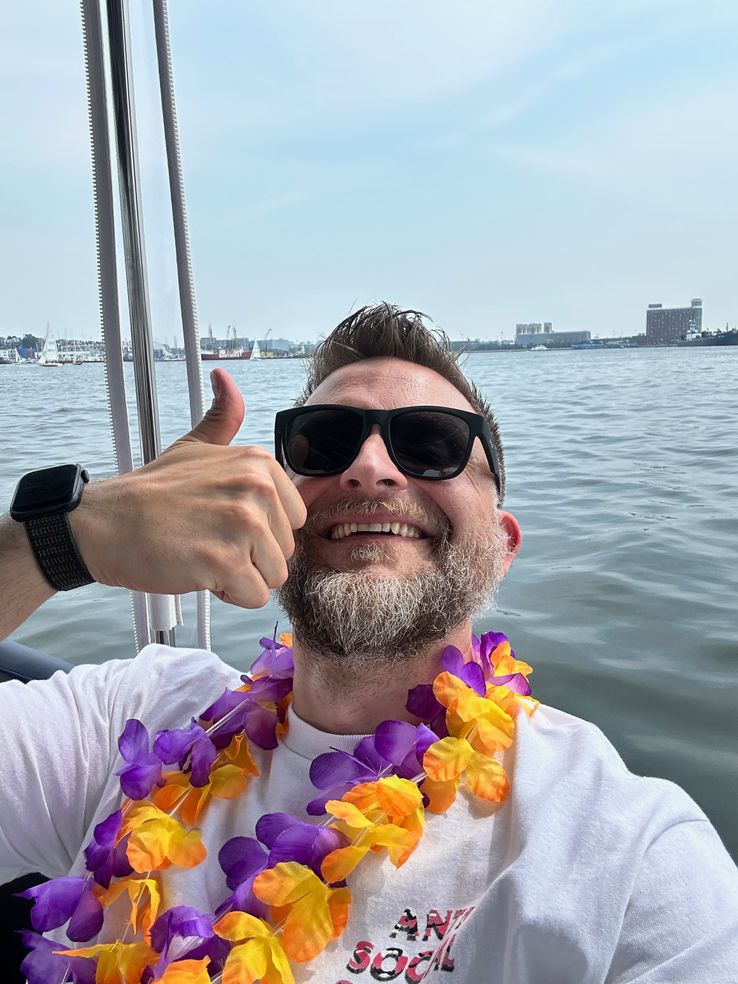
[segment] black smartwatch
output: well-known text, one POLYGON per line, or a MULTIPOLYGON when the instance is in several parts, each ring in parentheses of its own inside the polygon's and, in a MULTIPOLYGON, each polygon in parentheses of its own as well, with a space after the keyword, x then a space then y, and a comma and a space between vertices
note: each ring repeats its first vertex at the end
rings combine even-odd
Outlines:
POLYGON ((67 464, 29 472, 18 483, 9 512, 13 519, 24 524, 35 557, 41 571, 48 583, 57 590, 65 591, 94 582, 93 578, 82 560, 73 537, 67 514, 79 505, 84 485, 90 481, 88 472, 77 464, 67 464))

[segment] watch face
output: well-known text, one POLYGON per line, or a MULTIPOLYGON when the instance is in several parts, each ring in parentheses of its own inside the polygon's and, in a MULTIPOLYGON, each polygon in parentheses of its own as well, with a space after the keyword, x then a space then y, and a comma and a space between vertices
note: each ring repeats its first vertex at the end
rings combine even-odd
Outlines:
POLYGON ((74 463, 35 471, 24 476, 19 483, 13 502, 12 513, 32 514, 38 509, 42 513, 51 512, 71 502, 77 490, 79 469, 74 463))

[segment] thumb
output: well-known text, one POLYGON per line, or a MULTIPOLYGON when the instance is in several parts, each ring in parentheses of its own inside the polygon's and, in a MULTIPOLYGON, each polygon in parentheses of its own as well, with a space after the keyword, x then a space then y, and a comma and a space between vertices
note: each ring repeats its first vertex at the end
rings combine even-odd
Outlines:
POLYGON ((210 380, 214 396, 213 403, 197 426, 177 442, 186 441, 195 441, 219 445, 229 445, 238 432, 244 419, 244 403, 243 398, 234 380, 225 370, 218 368, 211 371, 210 380))

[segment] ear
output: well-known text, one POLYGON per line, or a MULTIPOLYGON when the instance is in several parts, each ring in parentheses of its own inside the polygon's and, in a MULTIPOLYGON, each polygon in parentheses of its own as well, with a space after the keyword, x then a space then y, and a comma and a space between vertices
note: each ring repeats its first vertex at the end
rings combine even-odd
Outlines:
POLYGON ((509 569, 519 550, 522 542, 522 532, 519 523, 513 515, 503 510, 497 510, 496 515, 498 522, 505 532, 507 538, 508 554, 504 566, 505 572, 509 569))

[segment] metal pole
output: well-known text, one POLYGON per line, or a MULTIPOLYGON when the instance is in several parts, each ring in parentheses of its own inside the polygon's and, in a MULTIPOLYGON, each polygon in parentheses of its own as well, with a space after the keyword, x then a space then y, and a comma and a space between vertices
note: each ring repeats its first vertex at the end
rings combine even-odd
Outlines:
MULTIPOLYGON (((160 452, 159 424, 153 353, 153 340, 147 279, 133 93, 133 85, 127 0, 107 0, 108 33, 111 69, 111 84, 117 154, 119 189, 135 384, 142 455, 144 464, 154 460, 160 452)), ((174 631, 156 631, 156 641, 174 645, 174 631)))
MULTIPOLYGON (((115 208, 113 192, 111 147, 109 138, 103 38, 99 0, 81 0, 81 7, 87 82, 92 164, 101 330, 105 349, 104 365, 114 454, 118 474, 130 472, 133 467, 123 367, 119 307, 115 229, 115 208)), ((138 652, 149 641, 149 632, 146 596, 140 592, 131 592, 135 648, 138 652)))
MULTIPOLYGON (((166 0, 153 0, 153 9, 160 92, 169 180, 181 315, 190 401, 191 423, 193 427, 201 420, 204 413, 203 396, 203 377, 188 231, 172 72, 166 0)), ((199 591, 197 596, 198 647, 210 649, 210 605, 208 591, 199 591)))
POLYGON ((160 451, 158 411, 156 395, 151 322, 146 266, 135 120, 130 42, 126 0, 107 0, 112 92, 124 250, 135 381, 142 453, 145 464, 155 459, 160 451))

